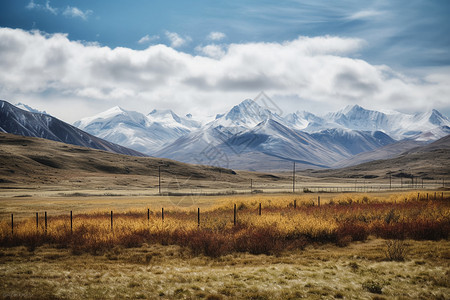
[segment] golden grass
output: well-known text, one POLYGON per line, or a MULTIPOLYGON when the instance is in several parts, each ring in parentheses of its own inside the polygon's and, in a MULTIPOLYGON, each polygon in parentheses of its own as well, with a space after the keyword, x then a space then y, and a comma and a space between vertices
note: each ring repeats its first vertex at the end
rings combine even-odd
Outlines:
POLYGON ((246 253, 236 253, 216 258, 192 255, 188 250, 177 246, 143 245, 137 248, 114 247, 100 256, 85 255, 73 256, 67 249, 57 249, 47 246, 38 247, 31 253, 25 247, 0 248, 0 281, 2 285, 0 298, 64 299, 205 299, 340 299, 428 299, 446 299, 450 293, 449 273, 450 243, 446 241, 407 241, 409 252, 404 262, 384 261, 385 241, 377 239, 370 239, 365 242, 357 242, 343 248, 330 245, 311 245, 300 251, 290 251, 280 256, 253 255, 246 253), (381 287, 381 294, 372 293, 367 288, 371 284, 381 287))
POLYGON ((112 227, 110 213, 99 211, 75 214, 71 230, 69 215, 49 216, 47 229, 41 214, 38 228, 34 217, 16 222, 12 233, 10 220, 0 221, 0 245, 7 246, 25 245, 32 248, 47 243, 71 248, 76 253, 87 251, 95 253, 102 253, 117 245, 133 247, 148 243, 174 244, 190 248, 194 253, 212 256, 220 256, 237 251, 255 253, 276 254, 285 249, 302 248, 311 243, 335 243, 343 247, 351 242, 364 240, 370 235, 386 238, 402 239, 409 238, 419 240, 428 239, 432 240, 447 239, 450 229, 450 203, 446 200, 417 200, 417 192, 410 193, 382 195, 362 194, 348 194, 328 195, 321 198, 321 206, 309 195, 252 195, 236 197, 222 197, 212 205, 201 209, 200 226, 197 222, 197 212, 194 208, 170 207, 165 208, 164 220, 160 211, 152 210, 147 220, 147 210, 137 208, 114 214, 112 227), (236 209, 236 224, 234 224, 234 205, 236 209), (260 202, 263 215, 258 215, 260 202))

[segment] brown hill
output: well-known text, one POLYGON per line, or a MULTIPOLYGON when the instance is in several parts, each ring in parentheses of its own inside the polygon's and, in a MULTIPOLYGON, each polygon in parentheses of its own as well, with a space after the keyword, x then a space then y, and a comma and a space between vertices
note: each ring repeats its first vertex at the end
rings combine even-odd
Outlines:
POLYGON ((232 170, 209 166, 204 166, 181 163, 167 159, 161 159, 150 157, 138 157, 124 155, 51 141, 46 139, 13 135, 0 132, 0 184, 3 188, 7 187, 16 188, 22 187, 45 186, 84 188, 146 188, 158 186, 158 170, 160 166, 163 183, 168 184, 168 179, 184 182, 188 179, 192 181, 206 180, 213 181, 240 182, 246 177, 248 172, 241 172, 237 173, 232 170))
POLYGON ((405 152, 397 157, 383 160, 377 160, 345 168, 329 170, 308 170, 302 173, 309 176, 324 177, 357 178, 365 177, 368 178, 375 178, 377 177, 384 178, 388 177, 390 172, 392 176, 401 177, 418 177, 426 179, 441 179, 450 176, 450 135, 427 145, 414 148, 405 152))

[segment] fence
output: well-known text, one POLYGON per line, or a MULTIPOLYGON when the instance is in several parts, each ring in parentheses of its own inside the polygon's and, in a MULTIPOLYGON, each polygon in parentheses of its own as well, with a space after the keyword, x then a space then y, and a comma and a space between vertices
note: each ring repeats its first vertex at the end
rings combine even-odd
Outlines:
MULTIPOLYGON (((440 195, 436 192, 432 193, 420 193, 420 191, 417 195, 417 200, 424 200, 428 201, 433 200, 444 200, 444 191, 440 195)), ((233 206, 233 225, 236 227, 238 219, 238 209, 235 203, 233 206)), ((47 234, 48 227, 49 225, 47 212, 45 210, 44 215, 44 223, 43 228, 44 234, 47 234)), ((70 232, 73 233, 74 226, 73 225, 74 216, 73 211, 70 211, 68 222, 70 225, 70 232)), ((111 232, 114 232, 114 212, 111 210, 109 214, 110 218, 110 228, 111 232)), ((147 208, 146 214, 142 212, 143 219, 147 216, 147 222, 150 222, 150 215, 154 212, 147 208)), ((14 214, 11 214, 11 219, 10 223, 11 227, 11 235, 14 235, 14 230, 15 226, 14 219, 14 214)), ((200 208, 197 208, 197 226, 200 227, 201 223, 201 219, 200 208)), ((39 213, 37 212, 35 213, 36 225, 36 231, 40 231, 39 224, 39 213)), ((257 216, 262 216, 263 210, 262 203, 259 203, 257 211, 257 216)), ((312 203, 313 206, 316 205, 319 207, 321 206, 321 200, 320 196, 317 196, 317 200, 312 203)), ((293 208, 294 210, 297 209, 297 201, 295 198, 292 203, 288 206, 293 208)), ((162 207, 160 217, 162 222, 164 222, 165 214, 164 206, 162 207)))

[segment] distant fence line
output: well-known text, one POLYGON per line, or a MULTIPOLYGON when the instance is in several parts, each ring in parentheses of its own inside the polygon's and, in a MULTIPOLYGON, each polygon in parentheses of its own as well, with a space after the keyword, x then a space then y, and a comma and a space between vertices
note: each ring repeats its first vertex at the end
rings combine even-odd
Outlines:
POLYGON ((377 184, 355 185, 349 184, 340 186, 332 185, 313 185, 297 186, 289 188, 287 185, 270 186, 263 184, 259 187, 257 182, 253 179, 248 187, 237 187, 213 191, 206 189, 208 191, 202 191, 202 189, 188 186, 182 187, 173 187, 169 186, 158 191, 160 192, 155 195, 168 196, 197 196, 222 195, 264 193, 278 192, 285 193, 292 193, 296 194, 303 193, 341 193, 364 192, 398 191, 404 191, 422 189, 427 190, 431 189, 446 188, 443 185, 434 183, 406 184, 377 184), (185 191, 190 189, 195 191, 190 192, 185 191))

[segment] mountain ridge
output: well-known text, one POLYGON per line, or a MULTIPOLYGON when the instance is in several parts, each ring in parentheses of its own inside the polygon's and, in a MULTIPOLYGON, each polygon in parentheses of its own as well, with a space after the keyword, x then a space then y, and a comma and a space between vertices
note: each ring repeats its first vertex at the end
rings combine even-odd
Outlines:
POLYGON ((180 117, 170 109, 160 110, 153 109, 148 115, 115 107, 91 117, 84 118, 73 124, 79 128, 108 141, 125 146, 146 154, 185 162, 251 170, 267 170, 268 166, 265 162, 270 161, 270 167, 278 170, 289 168, 287 162, 295 162, 306 167, 321 168, 333 168, 366 161, 371 158, 382 158, 383 153, 391 157, 422 143, 429 143, 450 133, 450 120, 435 109, 414 114, 368 110, 358 105, 351 105, 321 117, 305 111, 298 111, 281 116, 252 99, 247 99, 206 123, 197 122, 191 115, 180 117), (398 142, 404 140, 414 141, 409 144, 398 142), (259 161, 251 157, 260 157, 259 161))
POLYGON ((0 99, 0 132, 32 137, 38 137, 74 145, 83 146, 100 150, 103 150, 115 153, 137 156, 147 156, 139 152, 110 142, 99 138, 81 130, 56 118, 46 114, 31 112, 20 109, 6 101, 0 99))

